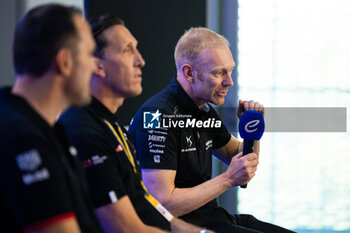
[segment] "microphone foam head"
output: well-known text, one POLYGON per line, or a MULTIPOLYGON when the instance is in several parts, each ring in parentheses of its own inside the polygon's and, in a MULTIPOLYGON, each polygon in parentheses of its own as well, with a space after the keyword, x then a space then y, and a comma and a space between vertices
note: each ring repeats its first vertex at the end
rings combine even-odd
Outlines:
POLYGON ((260 140, 264 132, 265 126, 264 119, 262 113, 257 111, 249 110, 244 112, 240 119, 239 126, 239 131, 241 138, 248 140, 260 140))

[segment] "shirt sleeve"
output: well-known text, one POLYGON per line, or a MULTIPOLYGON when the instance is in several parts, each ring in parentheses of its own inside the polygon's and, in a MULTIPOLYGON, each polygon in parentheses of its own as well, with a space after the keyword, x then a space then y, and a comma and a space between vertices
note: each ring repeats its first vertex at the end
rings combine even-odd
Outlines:
POLYGON ((177 160, 178 148, 180 148, 178 145, 178 139, 176 129, 166 128, 143 129, 143 120, 141 114, 142 110, 140 110, 139 114, 135 115, 129 128, 129 132, 132 136, 137 149, 137 153, 141 168, 164 169, 177 170, 177 160))
POLYGON ((226 127, 220 119, 215 110, 210 106, 210 111, 207 113, 210 115, 209 118, 213 118, 221 121, 221 127, 217 128, 213 128, 213 149, 216 149, 225 146, 229 141, 231 137, 231 135, 228 131, 226 127))
POLYGON ((102 128, 95 127, 90 124, 80 124, 79 126, 69 129, 68 134, 71 141, 78 151, 78 158, 82 161, 85 168, 87 181, 92 201, 95 208, 115 202, 126 194, 126 190, 123 183, 121 173, 121 165, 118 159, 121 156, 126 156, 121 152, 113 151, 113 146, 105 135, 109 131, 103 132, 102 128))
POLYGON ((0 172, 1 196, 7 208, 12 214, 21 227, 25 229, 40 228, 50 224, 67 218, 74 217, 73 209, 69 192, 67 180, 65 174, 62 170, 62 165, 60 159, 60 155, 49 140, 40 136, 28 133, 24 136, 15 136, 11 139, 7 138, 3 141, 3 147, 1 149, 6 151, 0 164, 0 172))

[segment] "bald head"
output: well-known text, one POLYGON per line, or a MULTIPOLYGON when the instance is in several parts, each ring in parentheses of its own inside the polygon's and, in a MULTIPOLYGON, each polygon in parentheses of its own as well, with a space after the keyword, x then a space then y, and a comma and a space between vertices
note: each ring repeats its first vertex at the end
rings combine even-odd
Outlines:
POLYGON ((180 70, 183 64, 189 64, 194 65, 199 62, 198 60, 199 56, 204 49, 211 48, 225 47, 229 47, 229 42, 222 36, 206 28, 202 27, 195 27, 197 28, 192 28, 185 32, 179 40, 175 48, 174 59, 175 57, 176 66, 178 71, 180 70))

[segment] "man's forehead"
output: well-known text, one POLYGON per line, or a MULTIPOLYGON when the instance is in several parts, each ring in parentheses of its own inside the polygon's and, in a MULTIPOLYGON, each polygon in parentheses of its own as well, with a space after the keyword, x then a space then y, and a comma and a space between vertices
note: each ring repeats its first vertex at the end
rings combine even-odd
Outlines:
POLYGON ((216 47, 210 47, 203 49, 199 57, 199 62, 200 62, 202 66, 210 68, 217 67, 225 68, 230 69, 234 68, 235 64, 231 52, 227 46, 218 46, 216 47))
POLYGON ((125 46, 125 45, 130 43, 137 44, 137 41, 130 32, 124 25, 115 25, 105 30, 105 32, 104 32, 106 37, 111 43, 115 43, 119 46, 125 46))

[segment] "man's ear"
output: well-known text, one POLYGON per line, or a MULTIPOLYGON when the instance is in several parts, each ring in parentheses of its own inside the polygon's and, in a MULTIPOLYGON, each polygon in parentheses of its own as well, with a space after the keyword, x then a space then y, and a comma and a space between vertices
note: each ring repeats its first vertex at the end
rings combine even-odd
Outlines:
POLYGON ((94 74, 102 78, 105 78, 106 76, 106 72, 105 67, 103 63, 103 60, 99 58, 95 57, 94 61, 95 63, 96 68, 94 72, 94 74))
POLYGON ((57 54, 55 58, 55 65, 57 69, 57 72, 63 76, 67 77, 71 75, 72 74, 73 66, 73 55, 71 50, 67 48, 61 48, 57 53, 57 54))
POLYGON ((184 64, 183 66, 182 64, 181 70, 184 77, 189 83, 194 83, 194 71, 193 67, 189 64, 184 64))

